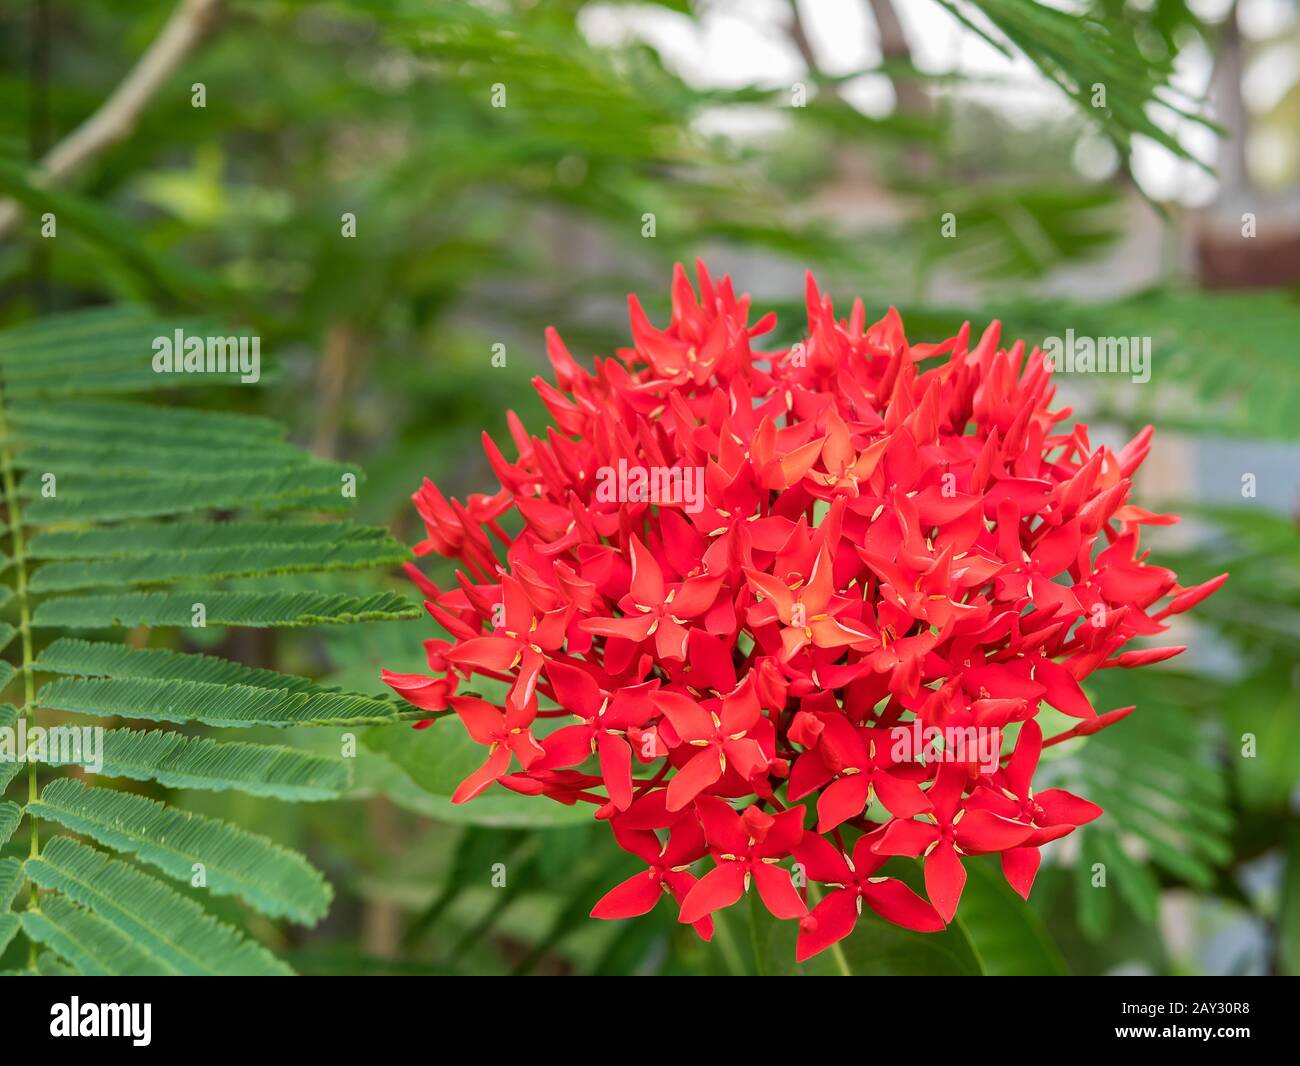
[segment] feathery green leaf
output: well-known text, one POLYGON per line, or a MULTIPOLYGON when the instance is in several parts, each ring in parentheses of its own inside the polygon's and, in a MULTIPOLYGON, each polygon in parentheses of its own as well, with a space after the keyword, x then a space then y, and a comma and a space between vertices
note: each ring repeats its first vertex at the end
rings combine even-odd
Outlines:
POLYGON ((144 592, 90 596, 69 596, 42 601, 33 616, 32 624, 39 627, 96 628, 147 626, 191 626, 196 605, 203 604, 207 625, 232 625, 256 627, 295 626, 375 620, 393 620, 418 617, 420 611, 404 597, 388 592, 361 597, 311 591, 293 592, 196 592, 188 593, 144 592))
POLYGON ((156 960, 158 970, 170 970, 180 974, 265 976, 290 974, 291 970, 255 942, 244 938, 238 931, 208 915, 203 908, 159 880, 66 836, 51 841, 39 858, 28 860, 24 867, 28 878, 43 888, 59 891, 98 914, 156 960))
POLYGON ((168 787, 213 790, 235 790, 292 801, 309 801, 335 798, 350 785, 348 762, 281 746, 236 742, 221 742, 205 738, 193 738, 175 731, 115 729, 103 733, 102 768, 96 771, 99 776, 155 780, 168 787))
POLYGON ((397 705, 387 700, 350 693, 315 692, 309 693, 245 686, 170 679, 130 678, 60 678, 41 688, 36 701, 43 707, 102 717, 125 717, 178 723, 198 720, 214 726, 235 727, 261 725, 280 726, 299 724, 379 724, 397 719, 397 705))
POLYGON ((178 879, 189 882, 202 868, 208 889, 218 894, 238 896, 271 917, 286 917, 311 926, 326 914, 332 893, 324 878, 303 857, 268 840, 224 822, 176 809, 140 796, 84 785, 75 779, 63 778, 46 784, 39 801, 29 805, 30 815, 59 824, 117 850, 131 853, 178 879))
POLYGON ((151 958, 127 936, 107 922, 60 895, 44 897, 39 910, 25 910, 21 916, 23 930, 28 937, 50 948, 73 963, 79 972, 88 976, 135 976, 155 973, 151 958))

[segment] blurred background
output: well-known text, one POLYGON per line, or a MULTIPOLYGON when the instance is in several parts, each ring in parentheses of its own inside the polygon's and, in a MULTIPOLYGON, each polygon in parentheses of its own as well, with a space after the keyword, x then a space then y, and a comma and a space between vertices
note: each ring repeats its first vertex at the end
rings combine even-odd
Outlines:
MULTIPOLYGON (((1300 973, 1300 416, 1300 5, 1290 0, 712 0, 653 3, 499 0, 298 3, 287 0, 9 0, 0 19, 0 326, 65 309, 125 300, 175 314, 197 312, 257 331, 277 372, 264 388, 211 390, 199 403, 275 414, 317 455, 358 461, 368 472, 357 510, 411 543, 421 535, 407 497, 426 475, 457 496, 491 486, 478 434, 503 435, 507 408, 536 430, 546 421, 528 381, 546 370, 541 330, 553 323, 580 359, 626 344, 625 294, 637 290, 653 316, 664 315, 671 263, 700 257, 780 316, 780 340, 799 335, 806 269, 845 307, 860 294, 874 318, 897 305, 915 343, 1002 319, 1005 337, 1151 337, 1150 381, 1109 374, 1065 376, 1058 395, 1102 442, 1120 442, 1149 421, 1161 427, 1138 499, 1187 516, 1150 543, 1187 585, 1231 569, 1232 581, 1168 638, 1192 650, 1154 669, 1102 672, 1089 691, 1100 711, 1136 702, 1139 711, 1114 731, 1054 748, 1043 776, 1100 802, 1107 816, 1051 848, 1028 907, 990 893, 977 920, 1029 929, 1039 956, 984 960, 984 968, 1107 973, 1300 973), (1107 887, 1092 887, 1093 864, 1106 864, 1107 887)), ((454 810, 446 799, 476 755, 452 729, 382 728, 367 734, 353 801, 294 807, 249 797, 188 796, 190 809, 222 811, 309 852, 339 891, 331 917, 312 931, 251 927, 306 973, 769 973, 764 945, 731 920, 704 946, 662 909, 635 923, 595 923, 586 914, 605 889, 633 871, 589 814, 501 792, 454 810)), ((225 654, 377 692, 379 667, 421 671, 430 621, 226 642, 225 654)), ((873 929, 855 961, 864 972, 968 972, 975 968, 955 932, 920 948, 873 929)), ((297 743, 338 743, 322 730, 297 743)))

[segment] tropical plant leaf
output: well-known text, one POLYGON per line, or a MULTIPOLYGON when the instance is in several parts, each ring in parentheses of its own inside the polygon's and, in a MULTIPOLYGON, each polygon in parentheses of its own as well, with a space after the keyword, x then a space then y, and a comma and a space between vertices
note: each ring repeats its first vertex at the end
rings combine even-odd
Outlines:
POLYGON ((15 858, 0 859, 0 911, 8 909, 23 881, 21 863, 15 858))
POLYGON ((60 597, 43 601, 33 615, 32 624, 38 627, 69 628, 103 628, 144 626, 192 626, 197 605, 203 606, 206 624, 257 627, 335 624, 416 617, 418 613, 404 597, 390 592, 363 597, 314 591, 274 592, 263 593, 235 591, 205 592, 197 591, 190 593, 149 592, 60 597))
POLYGON ((1213 703, 1219 690, 1215 685, 1168 670, 1100 672, 1088 681, 1101 706, 1112 706, 1121 698, 1138 706, 1122 727, 1062 745, 1059 756, 1043 763, 1046 783, 1059 784, 1101 805, 1104 817, 1080 830, 1081 853, 1076 863, 1080 925, 1094 940, 1104 936, 1109 927, 1115 892, 1140 915, 1154 918, 1159 891, 1147 864, 1182 882, 1205 888, 1215 883, 1217 869, 1232 856, 1230 837, 1235 822, 1228 804, 1227 770, 1216 756, 1212 736, 1197 713, 1213 703), (1092 867, 1100 863, 1105 870, 1105 888, 1092 885, 1092 867))
POLYGON ((291 505, 340 510, 348 506, 340 491, 341 480, 352 473, 331 465, 315 464, 269 469, 255 473, 219 473, 207 475, 159 476, 119 475, 109 484, 89 473, 70 472, 59 478, 57 470, 46 472, 56 476, 56 495, 43 495, 45 475, 26 477, 18 487, 18 495, 26 500, 27 519, 36 524, 104 522, 242 507, 269 510, 291 505))
MULTIPOLYGON (((16 598, 23 634, 19 664, 0 659, 0 687, 23 677, 22 712, 35 728, 46 711, 216 727, 394 722, 400 714, 394 701, 315 687, 310 680, 187 651, 70 638, 49 631, 149 626, 196 634, 193 626, 296 626, 414 617, 416 607, 392 592, 350 592, 341 572, 402 563, 409 553, 382 530, 312 519, 310 511, 349 509, 360 474, 345 464, 320 461, 286 441, 283 428, 268 419, 220 411, 155 406, 96 394, 239 383, 238 373, 155 374, 151 354, 158 337, 217 335, 216 327, 194 320, 161 320, 145 309, 125 306, 59 315, 0 332, 0 465, 11 551, 0 557, 0 607, 16 598), (55 638, 36 656, 36 639, 55 638), (333 573, 328 581, 295 576, 333 573)), ((0 925, 6 940, 20 932, 44 948, 27 973, 287 973, 266 951, 156 879, 56 832, 32 838, 43 846, 28 860, 27 877, 45 891, 25 911, 0 925)), ((238 897, 271 917, 315 924, 326 912, 332 891, 303 856, 219 819, 192 814, 151 798, 62 777, 47 781, 27 807, 0 800, 0 842, 28 815, 97 841, 216 894, 238 897)), ((102 749, 71 746, 48 729, 48 758, 28 764, 0 761, 0 788, 24 769, 44 777, 68 759, 110 777, 153 782, 163 789, 235 791, 293 801, 333 798, 350 788, 350 763, 329 752, 122 726, 104 731, 102 749)), ((0 876, 6 906, 22 878, 21 867, 5 859, 0 876)), ((0 648, 11 647, 19 626, 0 625, 0 648)), ((0 704, 0 725, 14 725, 19 709, 0 704)))
POLYGON ((313 924, 325 915, 332 893, 323 876, 301 856, 266 839, 221 821, 179 810, 141 796, 85 785, 75 779, 61 778, 46 785, 39 800, 28 807, 29 814, 89 836, 108 847, 134 854, 178 880, 189 881, 201 870, 211 892, 238 896, 268 915, 289 917, 304 924, 313 924))
POLYGON ((21 916, 23 930, 28 937, 48 947, 72 963, 78 973, 87 976, 139 976, 157 972, 148 953, 136 945, 129 937, 107 922, 60 895, 43 898, 40 909, 24 911, 21 916))
POLYGON ((1155 57, 1143 50, 1133 29, 1105 19, 1087 5, 1075 12, 1032 0, 938 0, 946 9, 999 50, 1009 54, 1003 42, 1008 42, 1023 53, 1086 113, 1100 118, 1103 130, 1123 149, 1130 147, 1132 135, 1143 134, 1182 158, 1192 158, 1183 145, 1152 118, 1150 112, 1162 110, 1168 115, 1190 119, 1212 128, 1210 123, 1195 113, 1193 100, 1180 98, 1171 85, 1173 66, 1170 57, 1155 57), (969 13, 978 8, 995 30, 991 34, 969 13), (1094 101, 1095 86, 1104 86, 1105 96, 1099 107, 1094 101))
MULTIPOLYGON (((0 795, 6 789, 13 779, 23 767, 23 763, 14 758, 0 760, 0 795)), ((11 729, 15 726, 18 716, 15 708, 10 705, 0 705, 0 729, 11 729)))
POLYGON ((0 845, 7 843, 20 821, 21 811, 17 804, 10 801, 2 801, 0 805, 0 845))
POLYGON ((190 975, 285 975, 292 971, 258 944, 243 937, 237 930, 212 918, 197 904, 151 876, 67 837, 54 839, 39 858, 28 860, 24 867, 28 878, 44 889, 61 892, 79 904, 90 909, 152 957, 150 972, 161 970, 190 975))
POLYGON ((102 733, 102 767, 96 772, 101 776, 153 780, 172 788, 230 790, 294 801, 324 800, 338 797, 351 783, 348 763, 286 747, 238 742, 221 742, 164 730, 144 732, 128 729, 113 729, 102 733))
POLYGON ((21 920, 18 915, 10 913, 2 913, 0 917, 0 954, 4 951, 17 933, 20 927, 21 920))
POLYGON ((41 689, 37 697, 43 707, 104 717, 115 716, 173 722, 201 721, 213 726, 283 726, 299 724, 369 724, 394 720, 398 712, 394 702, 358 695, 328 692, 312 693, 171 679, 163 680, 140 678, 59 678, 41 689))
POLYGON ((39 532, 27 547, 27 556, 36 559, 90 559, 97 560, 151 556, 156 553, 194 552, 269 546, 298 545, 328 549, 363 543, 389 543, 390 539, 384 530, 341 522, 221 522, 183 521, 164 524, 145 523, 76 530, 39 532))
POLYGON ((180 579, 218 579, 238 576, 364 568, 402 563, 409 553, 398 543, 360 542, 325 546, 317 544, 267 544, 245 547, 195 551, 157 552, 152 555, 47 564, 34 571, 30 585, 32 592, 66 591, 75 589, 168 583, 180 579))
POLYGON ((304 692, 314 687, 308 679, 265 669, 249 667, 210 655, 180 653, 158 648, 136 648, 108 642, 93 642, 61 637, 46 647, 37 659, 38 672, 104 677, 170 679, 216 684, 246 685, 261 688, 304 692))

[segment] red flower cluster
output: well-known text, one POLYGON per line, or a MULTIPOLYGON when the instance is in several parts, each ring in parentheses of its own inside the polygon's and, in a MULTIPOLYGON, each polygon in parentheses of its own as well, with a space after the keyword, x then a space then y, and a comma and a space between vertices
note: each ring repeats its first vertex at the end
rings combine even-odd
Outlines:
POLYGON ((455 712, 488 756, 453 797, 463 803, 493 784, 570 804, 587 801, 647 869, 612 889, 592 910, 601 919, 646 914, 665 893, 706 939, 713 914, 753 887, 774 916, 800 920, 800 960, 848 935, 863 907, 912 930, 937 931, 954 916, 965 878, 962 855, 999 852, 1009 884, 1027 896, 1039 865, 1039 847, 1101 814, 1097 806, 1060 789, 1031 789, 1041 747, 1109 726, 1133 708, 1097 715, 1078 683, 1097 668, 1137 666, 1177 655, 1181 647, 1119 652, 1131 638, 1163 632, 1162 619, 1193 606, 1224 579, 1186 590, 1138 551, 1139 526, 1176 521, 1128 503, 1131 476, 1150 450, 1150 427, 1117 453, 1090 444, 1085 426, 1057 429, 1070 411, 1048 409, 1055 390, 1041 352, 999 348, 997 322, 972 347, 968 327, 942 344, 909 344, 896 311, 868 327, 860 300, 843 320, 808 279, 808 335, 791 349, 764 354, 750 345, 776 322, 771 314, 749 324, 750 300, 698 267, 698 294, 680 266, 674 274, 671 323, 657 330, 631 297, 632 347, 583 370, 552 330, 546 341, 558 383, 534 382, 556 425, 538 438, 509 416, 516 461, 483 438, 501 492, 449 501, 429 481, 413 496, 428 533, 416 550, 460 559, 458 587, 442 591, 411 566, 433 616, 453 639, 426 642, 432 676, 385 673, 385 681, 419 709, 455 712), (890 856, 923 857, 927 900, 878 871, 890 856), (457 686, 476 674, 509 685, 500 707, 457 686), (1035 718, 1046 703, 1079 723, 1046 741, 1035 718), (809 880, 829 887, 810 914, 804 889, 809 880), (521 528, 511 536, 498 520, 513 510, 521 528), (1001 755, 1006 727, 1019 729, 1012 751, 1001 755), (707 856, 712 865, 698 880, 691 868, 707 856), (575 722, 546 732, 548 718, 575 722))

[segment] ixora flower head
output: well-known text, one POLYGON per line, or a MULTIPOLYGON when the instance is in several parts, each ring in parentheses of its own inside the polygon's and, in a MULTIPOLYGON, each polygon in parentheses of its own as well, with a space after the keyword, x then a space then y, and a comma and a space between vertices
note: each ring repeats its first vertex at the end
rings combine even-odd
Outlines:
POLYGON ((1044 845, 1102 814, 1100 807, 1060 789, 1032 789, 1041 748, 1119 722, 1133 707, 1098 714, 1079 685, 1094 669, 1139 667, 1180 653, 1179 646, 1122 652, 1130 638, 1163 632, 1163 620, 1208 596, 1227 576, 1187 589, 1138 550, 1141 525, 1176 522, 1128 502, 1132 475, 1150 450, 1150 426, 1117 452, 1090 443, 1085 425, 1066 428, 1041 351, 1000 347, 996 322, 972 345, 968 326, 941 344, 910 344, 895 310, 869 326, 860 300, 843 320, 808 278, 806 336, 790 349, 763 353, 753 343, 776 323, 772 314, 749 323, 750 301, 699 266, 696 289, 679 266, 673 277, 671 322, 658 330, 630 297, 632 345, 584 370, 552 330, 546 344, 557 382, 534 382, 556 425, 536 437, 510 415, 513 461, 485 434, 484 444, 501 491, 456 502, 427 481, 413 497, 428 534, 415 550, 459 559, 458 587, 442 590, 410 567, 447 639, 426 642, 432 675, 383 675, 416 708, 458 716, 487 757, 453 797, 465 803, 492 786, 567 804, 587 803, 646 869, 608 891, 591 912, 600 919, 643 915, 667 895, 702 937, 712 936, 712 914, 753 890, 776 917, 801 922, 797 953, 803 960, 847 935, 864 908, 914 931, 941 930, 959 908, 967 854, 999 853, 1008 883, 1028 896, 1044 845), (927 900, 879 870, 897 856, 922 859, 927 900), (1049 705, 1078 723, 1046 739, 1036 718, 1049 705), (472 692, 474 676, 505 682, 498 704, 472 692), (810 913, 806 882, 827 886, 810 913))

